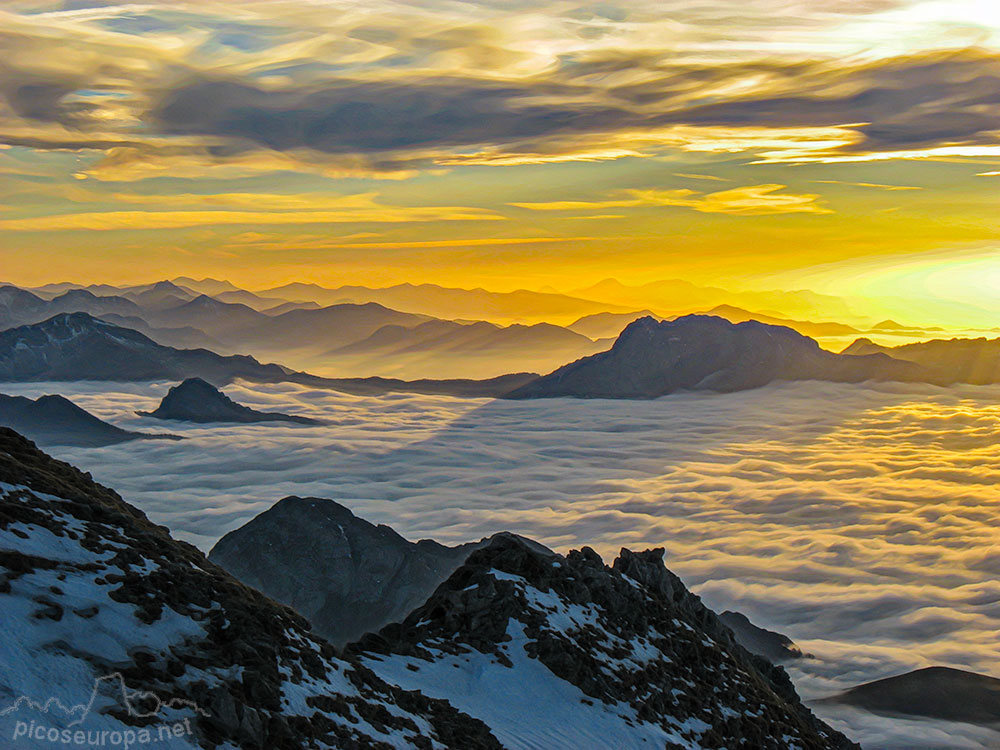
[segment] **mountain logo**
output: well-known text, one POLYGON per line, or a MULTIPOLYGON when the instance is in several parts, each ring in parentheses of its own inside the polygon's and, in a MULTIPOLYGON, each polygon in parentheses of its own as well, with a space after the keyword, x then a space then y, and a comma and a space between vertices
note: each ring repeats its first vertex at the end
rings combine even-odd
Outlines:
POLYGON ((41 702, 23 694, 10 705, 0 711, 0 717, 17 716, 11 739, 16 740, 74 745, 129 748, 141 744, 177 738, 192 734, 190 716, 180 720, 164 716, 165 711, 189 711, 200 716, 210 716, 194 702, 180 698, 161 699, 155 692, 129 689, 120 671, 95 678, 88 700, 84 703, 68 706, 55 696, 41 702), (84 722, 93 715, 103 716, 109 707, 120 706, 132 718, 146 720, 158 719, 165 723, 117 729, 84 729, 84 722), (41 717, 27 722, 21 711, 32 711, 49 717, 48 723, 41 717))

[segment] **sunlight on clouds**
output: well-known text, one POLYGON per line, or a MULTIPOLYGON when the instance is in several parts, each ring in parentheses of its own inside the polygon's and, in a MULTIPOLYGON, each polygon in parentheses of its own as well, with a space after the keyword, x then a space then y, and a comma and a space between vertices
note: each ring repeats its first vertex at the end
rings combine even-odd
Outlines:
MULTIPOLYGON (((805 698, 824 697, 851 685, 936 663, 990 673, 1000 657, 995 631, 1000 612, 1000 533, 996 525, 1000 463, 994 443, 1000 426, 1000 386, 946 388, 908 384, 850 385, 799 382, 728 395, 682 394, 649 401, 576 401, 499 402, 405 395, 356 397, 286 384, 226 387, 240 403, 330 420, 327 426, 170 424, 188 440, 170 445, 141 441, 103 449, 57 448, 53 453, 89 471, 160 522, 205 548, 285 495, 331 497, 372 522, 389 524, 409 539, 429 538, 457 544, 505 529, 524 534, 562 550, 590 545, 610 557, 623 545, 634 549, 666 546, 666 562, 715 609, 736 608, 764 626, 787 634, 818 657, 789 666, 805 698)), ((170 384, 42 384, 12 385, 14 392, 33 396, 59 391, 102 418, 130 429, 163 429, 134 411, 154 406, 170 384)), ((966 737, 960 727, 892 723, 899 736, 891 748, 919 748, 929 727, 966 737)), ((857 722, 856 738, 866 741, 886 732, 885 722, 857 722)))
POLYGON ((18 219, 0 220, 0 229, 15 231, 146 229, 160 229, 215 225, 312 224, 369 222, 379 223, 504 220, 504 216, 487 209, 439 206, 394 206, 379 204, 374 193, 346 196, 335 196, 230 194, 157 196, 123 195, 116 196, 120 202, 165 206, 209 206, 254 208, 256 211, 238 210, 118 211, 79 213, 18 219))
POLYGON ((540 211, 558 211, 590 209, 668 207, 683 207, 706 213, 716 213, 751 216, 791 213, 805 213, 828 214, 834 212, 817 202, 821 197, 816 194, 802 194, 780 193, 786 186, 778 184, 763 184, 746 186, 705 194, 689 189, 665 190, 626 190, 627 198, 602 201, 561 201, 538 203, 510 203, 515 207, 540 211))

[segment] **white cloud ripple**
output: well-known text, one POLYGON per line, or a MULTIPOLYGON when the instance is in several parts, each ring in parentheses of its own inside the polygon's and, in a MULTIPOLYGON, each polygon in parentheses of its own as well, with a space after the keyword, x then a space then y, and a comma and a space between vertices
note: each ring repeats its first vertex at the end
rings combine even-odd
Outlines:
MULTIPOLYGON (((790 669, 802 695, 811 700, 855 684, 937 663, 998 675, 1000 608, 1000 532, 997 528, 1000 455, 995 448, 1000 427, 1000 387, 939 388, 912 384, 847 385, 796 382, 731 395, 682 394, 651 401, 491 401, 403 395, 363 398, 287 385, 231 386, 226 392, 247 405, 327 419, 323 428, 272 424, 215 426, 163 423, 133 414, 155 406, 168 384, 69 384, 4 385, 4 392, 31 395, 58 391, 99 416, 129 429, 176 432, 190 438, 180 443, 138 442, 99 449, 53 448, 50 452, 83 468, 182 537, 206 549, 220 536, 289 494, 331 497, 373 522, 388 523, 409 538, 431 537, 450 544, 509 529, 562 549, 590 544, 608 558, 621 548, 667 547, 666 563, 716 609, 739 608, 759 624, 786 633, 817 656, 790 669)), ((997 734, 965 725, 885 719, 853 711, 817 707, 820 713, 870 748, 982 748, 998 746, 997 734)))

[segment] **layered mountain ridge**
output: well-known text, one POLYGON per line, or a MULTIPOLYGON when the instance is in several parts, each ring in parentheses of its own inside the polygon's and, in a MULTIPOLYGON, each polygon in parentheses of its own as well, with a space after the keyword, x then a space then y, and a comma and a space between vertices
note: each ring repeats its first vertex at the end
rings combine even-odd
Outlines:
POLYGON ((176 541, 117 495, 67 464, 53 460, 11 430, 0 428, 0 589, 5 635, 5 669, 0 679, 0 695, 25 698, 14 705, 18 716, 5 715, 4 721, 32 720, 62 731, 82 715, 85 730, 124 733, 150 727, 150 717, 136 715, 113 696, 73 712, 39 712, 31 706, 57 701, 64 706, 84 705, 104 677, 115 676, 137 694, 157 697, 157 720, 173 724, 187 721, 191 732, 172 736, 172 747, 257 749, 292 748, 501 748, 486 726, 441 701, 388 684, 354 659, 339 658, 329 644, 313 635, 303 617, 235 580, 189 545, 176 541))

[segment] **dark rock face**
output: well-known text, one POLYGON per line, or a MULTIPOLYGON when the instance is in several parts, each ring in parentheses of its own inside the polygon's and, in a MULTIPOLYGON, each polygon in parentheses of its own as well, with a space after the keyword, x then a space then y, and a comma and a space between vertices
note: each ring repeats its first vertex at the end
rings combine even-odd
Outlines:
POLYGON ((758 748, 764 750, 795 746, 806 750, 858 747, 817 719, 800 703, 784 671, 747 652, 735 642, 732 632, 663 566, 661 549, 636 554, 624 549, 611 569, 589 548, 562 556, 541 554, 518 539, 505 536, 475 551, 426 602, 399 624, 390 625, 348 647, 348 653, 360 656, 375 673, 405 687, 441 697, 487 723, 505 746, 574 747, 758 748), (505 689, 518 711, 496 711, 488 696, 505 689))
POLYGON ((41 323, 22 326, 0 332, 0 382, 104 380, 109 381, 134 381, 202 377, 212 382, 225 383, 239 377, 260 381, 277 381, 285 379, 286 371, 277 365, 264 365, 249 356, 221 356, 203 349, 183 350, 159 345, 141 333, 96 319, 85 313, 59 314, 41 323))
POLYGON ((171 388, 154 412, 139 412, 139 414, 165 420, 177 420, 203 423, 210 422, 234 422, 245 423, 283 421, 309 425, 321 424, 318 420, 297 416, 255 410, 235 402, 211 384, 199 378, 190 378, 171 388))
POLYGON ((734 324, 715 316, 690 315, 671 321, 658 322, 650 317, 639 319, 625 329, 610 350, 576 361, 512 392, 510 398, 574 397, 595 398, 653 398, 680 390, 704 390, 731 392, 759 387, 777 380, 820 380, 836 382, 861 382, 867 380, 921 380, 921 369, 913 363, 899 361, 882 354, 862 356, 839 355, 821 349, 817 342, 788 328, 750 321, 734 324))
POLYGON ((790 639, 785 635, 758 627, 754 624, 742 613, 730 611, 726 611, 719 615, 719 619, 732 630, 738 643, 750 652, 776 663, 801 658, 815 658, 808 654, 804 654, 800 648, 790 639))
POLYGON ((182 439, 178 436, 163 434, 149 434, 124 430, 97 418, 60 395, 44 395, 35 400, 23 397, 0 394, 0 425, 13 429, 41 444, 93 447, 110 445, 137 439, 182 439))
MULTIPOLYGON (((400 622, 435 591, 482 541, 449 548, 427 539, 412 544, 386 525, 372 525, 330 499, 287 497, 218 541, 208 558, 245 583, 304 614, 319 634, 339 647, 392 622, 400 622)), ((549 552, 539 544, 539 551, 549 552)))
MULTIPOLYGON (((26 696, 39 702, 56 693, 70 703, 85 703, 100 677, 115 674, 132 691, 151 694, 178 707, 169 710, 169 722, 189 720, 192 731, 177 747, 237 747, 247 750, 318 748, 444 748, 500 750, 501 746, 484 724, 463 714, 445 702, 389 685, 356 660, 338 658, 330 645, 310 632, 304 618, 234 579, 191 546, 175 540, 114 493, 67 464, 53 460, 16 433, 0 427, 0 610, 3 614, 5 659, 19 666, 0 673, 0 696, 26 696)), ((120 702, 86 719, 107 730, 137 729, 168 721, 167 715, 148 719, 130 712, 120 702)), ((62 729, 70 716, 54 712, 31 716, 62 729)))
POLYGON ((892 715, 907 715, 988 726, 994 728, 1000 727, 1000 679, 956 669, 943 667, 932 667, 860 685, 826 701, 850 705, 876 713, 892 715))

